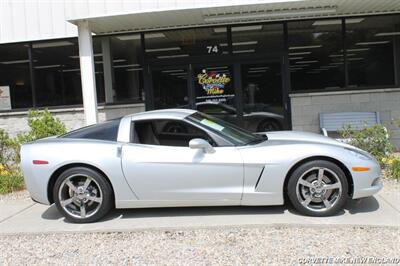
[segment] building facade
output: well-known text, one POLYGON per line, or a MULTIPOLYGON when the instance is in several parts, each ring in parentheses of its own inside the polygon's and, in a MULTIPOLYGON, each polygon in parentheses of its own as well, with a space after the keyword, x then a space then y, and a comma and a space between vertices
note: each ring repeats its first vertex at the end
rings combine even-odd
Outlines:
MULTIPOLYGON (((248 113, 267 112, 283 116, 283 121, 277 128, 319 132, 319 113, 360 111, 379 112, 382 123, 393 131, 392 140, 397 145, 400 141, 400 133, 391 122, 400 117, 400 2, 396 0, 285 0, 247 1, 197 1, 193 0, 123 1, 100 0, 94 1, 51 1, 22 1, 1 1, 0 7, 0 126, 13 134, 26 129, 26 110, 33 108, 48 108, 71 129, 138 111, 176 107, 195 108, 199 102, 218 101, 231 108, 239 121, 248 113)), ((214 106, 208 112, 227 112, 214 106)))

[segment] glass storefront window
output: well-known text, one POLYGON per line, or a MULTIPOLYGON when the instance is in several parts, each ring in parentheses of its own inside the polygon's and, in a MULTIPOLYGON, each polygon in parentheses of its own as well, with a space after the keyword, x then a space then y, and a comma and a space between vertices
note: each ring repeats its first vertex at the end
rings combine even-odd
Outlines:
POLYGON ((226 54, 228 53, 227 36, 227 32, 226 27, 216 27, 212 28, 203 28, 189 29, 173 30, 154 33, 145 33, 146 55, 148 59, 156 59, 173 60, 177 58, 183 58, 191 56, 226 54))
POLYGON ((394 61, 393 46, 396 38, 400 35, 399 31, 400 27, 400 16, 382 16, 378 17, 370 17, 350 19, 346 19, 347 58, 349 73, 349 88, 365 87, 370 86, 381 86, 394 85, 394 61))
POLYGON ((82 104, 82 95, 79 60, 79 50, 76 38, 65 40, 36 43, 32 45, 33 51, 36 97, 36 102, 37 106, 51 106, 75 104, 82 104))
POLYGON ((178 107, 183 108, 188 108, 188 86, 187 77, 188 75, 186 66, 177 66, 172 68, 171 67, 167 68, 156 69, 152 71, 153 86, 154 94, 154 101, 156 109, 170 108, 174 108, 178 107))
POLYGON ((111 51, 113 60, 114 82, 115 102, 139 102, 143 100, 143 67, 140 34, 136 34, 134 35, 124 35, 111 37, 111 51))
POLYGON ((12 108, 27 108, 32 107, 32 98, 29 65, 28 44, 11 44, 9 45, 0 45, 0 110, 8 110, 12 108))
POLYGON ((105 88, 104 79, 103 62, 102 58, 103 54, 102 47, 102 38, 94 37, 93 38, 93 54, 94 58, 95 74, 96 90, 97 98, 97 102, 100 103, 104 103, 105 101, 105 88))
POLYGON ((267 24, 265 25, 259 25, 239 26, 231 28, 232 34, 232 50, 233 54, 247 54, 249 55, 257 53, 258 54, 262 53, 277 54, 283 51, 283 24, 267 24))
POLYGON ((199 65, 194 67, 195 87, 196 107, 198 111, 211 115, 232 123, 238 123, 238 113, 236 109, 236 104, 237 98, 235 94, 234 82, 233 69, 233 65, 225 64, 208 64, 204 65, 199 65))
POLYGON ((99 102, 104 102, 108 104, 113 103, 126 103, 139 102, 143 101, 143 80, 142 55, 140 34, 132 34, 128 35, 117 35, 108 37, 98 37, 94 38, 94 53, 96 76, 96 83, 99 102))
POLYGON ((328 20, 304 21, 288 22, 289 55, 291 78, 291 86, 293 91, 298 91, 334 89, 344 88, 344 77, 343 47, 342 28, 342 21, 339 19, 330 19, 328 20))
POLYGON ((194 68, 195 86, 196 102, 203 102, 208 101, 223 102, 230 105, 234 106, 235 97, 235 93, 233 83, 233 67, 230 65, 214 64, 209 65, 205 65, 199 66, 194 68))

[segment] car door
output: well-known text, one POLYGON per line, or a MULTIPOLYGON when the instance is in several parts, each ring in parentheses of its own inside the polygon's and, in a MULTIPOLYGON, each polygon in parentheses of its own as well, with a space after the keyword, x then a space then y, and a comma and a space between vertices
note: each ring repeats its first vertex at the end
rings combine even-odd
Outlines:
POLYGON ((127 180, 129 184, 139 199, 143 201, 150 201, 156 205, 160 206, 209 205, 239 204, 242 195, 244 174, 243 173, 243 162, 239 151, 234 147, 215 147, 214 153, 206 153, 202 150, 198 149, 192 149, 187 146, 162 145, 135 143, 123 144, 122 151, 122 167, 127 180))

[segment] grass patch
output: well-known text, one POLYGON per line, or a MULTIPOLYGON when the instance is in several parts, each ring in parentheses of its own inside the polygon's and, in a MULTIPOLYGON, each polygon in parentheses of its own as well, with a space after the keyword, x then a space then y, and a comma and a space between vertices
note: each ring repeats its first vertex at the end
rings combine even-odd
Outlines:
POLYGON ((24 180, 22 175, 0 175, 0 194, 5 194, 10 193, 16 191, 23 190, 25 187, 24 180))

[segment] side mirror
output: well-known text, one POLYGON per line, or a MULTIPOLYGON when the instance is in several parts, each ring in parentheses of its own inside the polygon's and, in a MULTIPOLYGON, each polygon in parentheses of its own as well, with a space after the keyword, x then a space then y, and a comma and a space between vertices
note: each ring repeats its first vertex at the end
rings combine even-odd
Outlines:
POLYGON ((197 138, 190 140, 189 145, 189 147, 192 149, 202 149, 204 153, 214 153, 215 151, 211 144, 206 141, 206 140, 198 138, 197 138))

